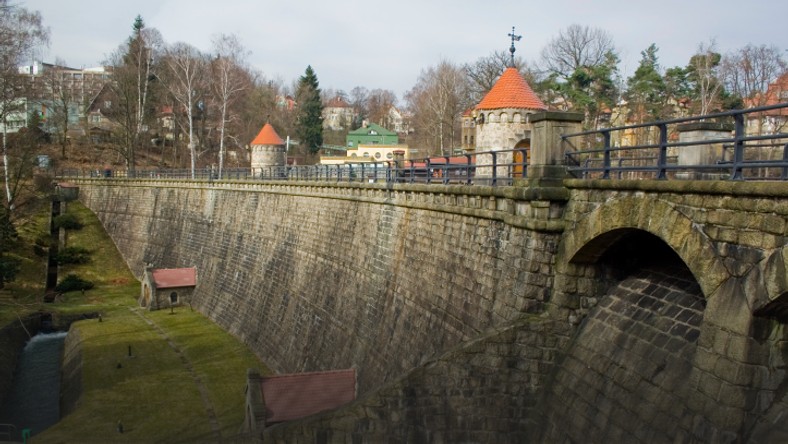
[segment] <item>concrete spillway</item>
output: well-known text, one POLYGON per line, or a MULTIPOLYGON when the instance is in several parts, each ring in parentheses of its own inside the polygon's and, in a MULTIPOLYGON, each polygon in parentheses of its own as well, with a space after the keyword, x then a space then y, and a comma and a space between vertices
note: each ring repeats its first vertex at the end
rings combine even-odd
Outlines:
POLYGON ((24 429, 30 429, 31 435, 35 435, 59 421, 60 365, 64 341, 66 336, 65 332, 39 334, 34 336, 23 349, 14 377, 14 382, 8 397, 0 410, 0 424, 14 424, 18 436, 10 438, 21 440, 21 434, 24 429))

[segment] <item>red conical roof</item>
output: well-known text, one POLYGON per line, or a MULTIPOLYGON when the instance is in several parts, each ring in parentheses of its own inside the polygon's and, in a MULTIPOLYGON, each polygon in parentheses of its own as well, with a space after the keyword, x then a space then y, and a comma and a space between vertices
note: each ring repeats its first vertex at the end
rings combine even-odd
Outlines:
POLYGON ((508 67, 504 72, 488 93, 476 107, 475 109, 488 110, 508 108, 523 109, 548 110, 543 102, 539 99, 525 80, 520 74, 516 68, 508 67))
POLYGON ((251 145, 284 145, 285 141, 278 135, 270 123, 266 123, 259 133, 251 143, 251 145))

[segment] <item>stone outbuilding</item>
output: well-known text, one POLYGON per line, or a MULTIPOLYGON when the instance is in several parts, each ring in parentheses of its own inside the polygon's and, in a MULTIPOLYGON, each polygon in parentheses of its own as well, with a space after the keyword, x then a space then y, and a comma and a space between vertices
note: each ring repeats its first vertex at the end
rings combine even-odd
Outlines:
POLYGON ((355 400, 357 391, 356 369, 349 369, 288 374, 272 376, 261 376, 255 369, 248 369, 247 374, 245 431, 257 434, 261 433, 268 426, 283 422, 296 420, 325 411, 335 409, 355 400))
POLYGON ((141 293, 139 301, 140 306, 152 310, 164 309, 189 303, 194 292, 197 280, 196 268, 155 269, 151 267, 146 267, 143 275, 141 293))
POLYGON ((252 174, 256 177, 269 176, 274 175, 278 176, 283 175, 287 160, 286 145, 285 141, 280 137, 270 123, 266 123, 250 145, 251 153, 251 164, 252 174))

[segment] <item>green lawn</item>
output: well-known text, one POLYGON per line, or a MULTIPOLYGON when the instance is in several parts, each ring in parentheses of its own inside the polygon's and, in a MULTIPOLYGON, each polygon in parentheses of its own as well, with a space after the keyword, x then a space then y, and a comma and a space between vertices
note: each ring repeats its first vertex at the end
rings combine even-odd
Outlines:
MULTIPOLYGON (((68 211, 74 213, 85 226, 80 230, 70 230, 67 239, 68 246, 81 246, 91 250, 91 261, 87 264, 61 267, 60 278, 72 272, 97 284, 92 290, 64 294, 53 304, 46 304, 45 309, 66 313, 97 312, 102 313, 102 322, 94 319, 74 323, 71 328, 79 333, 83 357, 82 380, 83 391, 75 411, 47 430, 33 437, 33 442, 69 443, 84 442, 192 442, 215 441, 204 400, 195 377, 201 382, 216 418, 223 439, 237 435, 244 418, 244 393, 246 369, 252 367, 270 373, 244 345, 197 312, 185 307, 176 308, 174 315, 168 310, 149 312, 137 308, 139 284, 126 266, 115 247, 93 214, 79 203, 70 203, 68 211), (158 326, 174 345, 169 343, 158 329, 146 322, 143 316, 158 326), (118 420, 124 424, 124 434, 117 433, 118 420), (128 356, 129 345, 133 356, 128 356)), ((19 282, 13 291, 27 287, 19 282)))

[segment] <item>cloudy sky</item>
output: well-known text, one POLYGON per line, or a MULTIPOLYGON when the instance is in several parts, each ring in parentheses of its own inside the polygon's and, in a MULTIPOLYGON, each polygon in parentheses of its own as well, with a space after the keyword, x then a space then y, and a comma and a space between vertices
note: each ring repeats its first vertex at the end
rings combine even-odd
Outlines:
POLYGON ((186 42, 209 52, 212 35, 234 33, 251 53, 248 61, 269 79, 280 80, 289 85, 301 75, 308 64, 314 68, 322 88, 349 90, 356 86, 390 89, 400 96, 413 87, 421 71, 445 59, 455 63, 470 63, 497 50, 508 50, 512 25, 523 38, 517 45, 517 54, 529 62, 537 61, 542 48, 563 29, 574 23, 606 30, 612 35, 622 60, 620 68, 624 77, 631 75, 640 60, 640 52, 654 42, 659 48, 658 54, 662 67, 684 66, 699 44, 715 38, 719 52, 726 53, 751 43, 773 45, 782 50, 788 49, 788 0, 668 0, 654 1, 632 0, 385 0, 132 0, 19 0, 18 5, 40 12, 51 31, 51 43, 41 56, 48 63, 60 58, 73 67, 97 66, 130 35, 134 17, 141 14, 147 26, 158 29, 167 43, 186 42))

